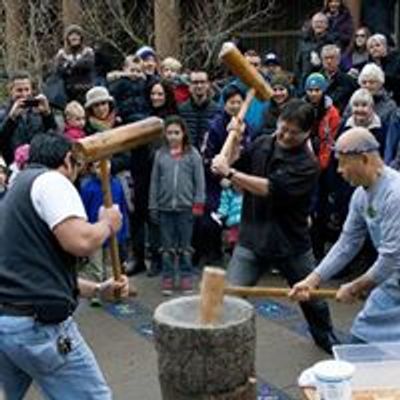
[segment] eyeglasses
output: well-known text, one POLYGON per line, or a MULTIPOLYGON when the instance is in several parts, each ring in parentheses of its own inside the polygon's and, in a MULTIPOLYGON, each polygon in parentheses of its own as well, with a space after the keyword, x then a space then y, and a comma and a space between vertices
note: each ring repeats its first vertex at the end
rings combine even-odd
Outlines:
POLYGON ((202 85, 207 84, 207 81, 203 80, 205 81, 191 81, 191 84, 194 85, 202 85))
POLYGON ((366 36, 366 34, 355 34, 356 39, 358 37, 365 38, 366 36))

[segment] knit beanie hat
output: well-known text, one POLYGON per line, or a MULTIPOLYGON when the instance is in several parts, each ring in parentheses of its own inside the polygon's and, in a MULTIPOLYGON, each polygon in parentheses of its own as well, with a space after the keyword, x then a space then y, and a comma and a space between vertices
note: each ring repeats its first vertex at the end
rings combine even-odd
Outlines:
POLYGON ((83 39, 84 35, 84 32, 82 27, 76 24, 72 24, 67 27, 66 28, 64 32, 64 39, 66 39, 70 34, 75 33, 79 34, 83 39))
POLYGON ((135 55, 139 56, 142 60, 144 60, 151 56, 156 58, 156 54, 154 49, 152 47, 148 46, 142 46, 136 51, 135 55))
POLYGON ((292 86, 287 75, 283 74, 276 74, 278 75, 274 75, 272 79, 270 84, 272 88, 275 86, 281 86, 287 89, 290 93, 292 89, 292 86))
POLYGON ((307 78, 305 84, 305 90, 314 89, 319 89, 323 92, 325 92, 327 88, 328 84, 328 83, 325 77, 320 73, 311 73, 307 78))

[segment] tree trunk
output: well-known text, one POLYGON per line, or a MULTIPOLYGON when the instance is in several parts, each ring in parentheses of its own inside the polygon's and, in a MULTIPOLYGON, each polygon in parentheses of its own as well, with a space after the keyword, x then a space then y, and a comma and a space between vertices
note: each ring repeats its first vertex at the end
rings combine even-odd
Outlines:
POLYGON ((64 28, 72 24, 76 24, 80 25, 81 21, 82 11, 82 7, 81 0, 63 0, 62 2, 63 24, 64 28))
POLYGON ((5 32, 7 53, 6 68, 8 72, 11 72, 26 67, 26 57, 24 57, 24 52, 27 47, 27 33, 25 29, 27 25, 24 20, 23 11, 23 1, 19 0, 3 0, 5 10, 6 20, 5 32))
POLYGON ((222 323, 211 326, 199 324, 200 301, 199 296, 182 297, 162 304, 156 309, 154 316, 154 332, 155 344, 158 355, 158 365, 160 386, 163 400, 256 400, 255 362, 255 316, 253 307, 246 301, 225 295, 222 313, 222 323))
POLYGON ((179 40, 180 36, 180 13, 179 0, 155 0, 154 3, 155 45, 157 53, 161 59, 170 56, 178 58, 180 54, 180 44, 179 40))
POLYGON ((356 28, 357 30, 360 25, 361 5, 361 0, 349 0, 348 3, 349 8, 351 12, 353 18, 355 30, 356 28))

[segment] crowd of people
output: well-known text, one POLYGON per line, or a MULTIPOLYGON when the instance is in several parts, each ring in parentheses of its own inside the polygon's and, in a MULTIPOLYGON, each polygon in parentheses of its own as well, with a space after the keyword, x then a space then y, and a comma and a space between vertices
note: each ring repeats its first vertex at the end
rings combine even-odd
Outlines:
MULTIPOLYGON (((386 165, 400 169, 400 55, 388 36, 365 26, 355 27, 350 11, 343 0, 327 0, 323 9, 304 24, 298 47, 295 65, 283 67, 278 53, 267 49, 265 56, 252 49, 244 50, 244 56, 272 87, 273 95, 269 101, 252 100, 243 122, 236 119, 249 88, 235 76, 214 77, 212 72, 199 68, 188 70, 183 61, 170 57, 160 60, 153 47, 144 46, 126 57, 119 69, 100 73, 96 72, 95 53, 85 40, 84 29, 74 24, 65 30, 64 45, 54 57, 53 72, 38 95, 28 72, 16 71, 8 78, 9 99, 0 109, 0 192, 1 202, 5 201, 20 172, 30 165, 30 143, 39 134, 58 135, 72 142, 90 135, 152 116, 164 119, 164 139, 113 156, 110 164, 112 196, 122 215, 122 223, 118 230, 119 247, 126 274, 133 275, 146 271, 149 277, 161 275, 161 290, 166 296, 178 289, 184 293, 193 291, 193 269, 206 264, 223 265, 226 253, 231 257, 228 276, 232 283, 254 285, 268 264, 278 269, 291 285, 304 278, 317 261, 321 260, 339 236, 346 218, 354 189, 338 172, 338 162, 334 152, 335 144, 349 129, 367 128, 379 145, 379 155, 386 165), (241 141, 233 160, 223 160, 218 156, 231 129, 241 130, 241 141), (253 178, 267 174, 268 180, 253 178), (271 198, 266 207, 264 196, 271 198), (305 142, 307 147, 296 151, 305 142)), ((84 167, 76 184, 89 222, 96 225, 101 214, 102 196, 98 165, 94 163, 84 167)), ((301 303, 315 342, 328 351, 335 340, 326 303, 319 301, 301 303)), ((93 279, 102 283, 107 277, 108 252, 105 245, 81 261, 82 269, 93 279)), ((373 240, 367 241, 362 250, 361 269, 369 267, 377 255, 373 240)))

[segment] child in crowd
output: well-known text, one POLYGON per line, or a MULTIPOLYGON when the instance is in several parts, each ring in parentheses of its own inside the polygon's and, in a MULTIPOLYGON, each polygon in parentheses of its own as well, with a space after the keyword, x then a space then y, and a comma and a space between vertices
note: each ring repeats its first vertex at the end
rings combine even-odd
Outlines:
POLYGON ((226 230, 226 243, 229 254, 231 255, 239 237, 239 227, 241 218, 241 214, 243 198, 243 194, 240 189, 233 186, 229 180, 222 180, 221 183, 224 187, 221 193, 220 203, 217 214, 227 229, 226 230))
POLYGON ((138 121, 148 116, 150 111, 149 103, 146 98, 146 78, 143 69, 143 62, 141 58, 137 56, 127 56, 123 64, 122 71, 114 71, 109 73, 107 77, 110 93, 114 97, 117 112, 123 123, 129 123, 138 121))
POLYGON ((11 172, 8 182, 8 186, 11 187, 20 171, 24 169, 28 163, 30 145, 28 144, 24 144, 17 147, 14 153, 14 160, 13 162, 10 166, 10 174, 11 172))
POLYGON ((175 97, 177 104, 185 103, 190 97, 189 84, 187 80, 185 80, 183 75, 181 74, 182 70, 182 65, 179 60, 172 57, 166 57, 162 62, 160 67, 160 71, 161 77, 172 85, 174 92, 175 97))
POLYGON ((162 275, 162 291, 164 295, 171 295, 174 289, 175 273, 175 265, 177 261, 180 277, 180 288, 185 293, 189 293, 193 290, 192 265, 191 259, 192 255, 191 241, 193 226, 193 216, 201 216, 204 210, 205 192, 205 184, 203 164, 200 154, 189 142, 188 131, 186 124, 183 119, 178 116, 171 116, 165 120, 165 145, 160 148, 156 154, 152 171, 150 190, 149 209, 153 220, 159 221, 161 237, 162 275))
MULTIPOLYGON (((80 192, 83 203, 90 223, 94 223, 98 221, 99 210, 103 204, 103 196, 100 175, 100 170, 99 161, 90 165, 90 173, 81 183, 80 192)), ((129 237, 129 220, 124 192, 121 183, 117 177, 111 176, 110 181, 112 196, 113 200, 113 204, 117 204, 122 215, 122 226, 117 235, 119 246, 121 264, 127 261, 127 241, 129 237)), ((105 265, 106 259, 106 247, 104 246, 89 258, 89 262, 84 271, 85 276, 100 283, 107 278, 107 274, 105 265)), ((97 299, 93 299, 93 304, 97 304, 97 299)))
POLYGON ((72 141, 78 140, 86 136, 85 130, 84 129, 86 121, 85 110, 79 102, 75 101, 70 101, 67 105, 64 111, 65 120, 64 131, 65 136, 72 141))

